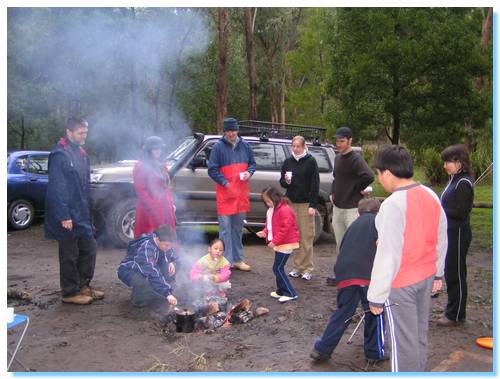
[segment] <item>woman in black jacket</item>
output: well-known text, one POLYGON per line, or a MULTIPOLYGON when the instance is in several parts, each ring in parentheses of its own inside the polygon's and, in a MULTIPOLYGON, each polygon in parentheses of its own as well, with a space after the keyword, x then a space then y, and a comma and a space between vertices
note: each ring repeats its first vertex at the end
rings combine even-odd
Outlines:
POLYGON ((448 247, 445 265, 445 278, 447 286, 448 300, 445 314, 436 322, 440 326, 453 326, 465 321, 466 313, 467 289, 466 277, 467 273, 466 262, 466 255, 471 242, 472 236, 470 222, 470 213, 472 208, 474 195, 472 173, 468 152, 464 145, 452 145, 442 151, 441 156, 444 162, 444 168, 451 179, 441 195, 441 202, 447 217, 447 223, 448 247))

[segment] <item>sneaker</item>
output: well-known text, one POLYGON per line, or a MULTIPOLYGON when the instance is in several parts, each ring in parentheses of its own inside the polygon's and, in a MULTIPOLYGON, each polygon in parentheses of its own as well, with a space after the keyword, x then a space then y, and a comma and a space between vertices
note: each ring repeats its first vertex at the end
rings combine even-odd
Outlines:
POLYGON ((99 289, 88 286, 85 286, 80 289, 80 294, 83 295, 92 297, 95 300, 102 300, 104 297, 104 291, 103 291, 99 289))
POLYGON ((270 293, 270 296, 273 298, 278 299, 282 296, 280 295, 275 291, 274 291, 270 293))
POLYGON ((323 361, 329 360, 331 357, 332 356, 320 352, 314 348, 313 349, 310 354, 310 357, 314 360, 318 362, 323 361))
POLYGON ((251 266, 242 261, 241 261, 233 264, 233 267, 241 271, 251 271, 251 266))
POLYGON ((62 302, 67 303, 82 305, 87 305, 91 303, 92 303, 93 299, 91 296, 88 296, 80 294, 75 294, 77 295, 69 296, 63 296, 62 298, 62 302))
POLYGON ((326 284, 329 286, 335 286, 337 285, 337 281, 335 277, 327 277, 326 280, 326 284))
POLYGON ((301 275, 302 279, 307 280, 305 281, 309 281, 313 278, 312 277, 311 273, 307 272, 306 272, 301 275))
POLYGON ((302 275, 298 272, 296 271, 292 271, 290 272, 289 272, 288 276, 295 278, 297 278, 301 276, 302 275))
POLYGON ((289 301, 294 300, 298 298, 298 296, 292 296, 294 297, 286 296, 280 296, 278 300, 280 303, 284 303, 289 301))
POLYGON ((366 358, 367 365, 368 364, 374 364, 386 361, 390 359, 390 355, 388 354, 386 354, 381 358, 374 359, 370 358, 366 358))

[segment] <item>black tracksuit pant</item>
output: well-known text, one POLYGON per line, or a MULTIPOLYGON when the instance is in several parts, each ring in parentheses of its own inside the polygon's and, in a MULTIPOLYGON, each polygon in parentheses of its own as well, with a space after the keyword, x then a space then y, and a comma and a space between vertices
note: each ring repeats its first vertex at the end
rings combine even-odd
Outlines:
POLYGON ((84 239, 83 238, 58 241, 59 247, 60 283, 63 296, 71 296, 79 294, 81 287, 88 285, 92 279, 94 274, 96 259, 96 240, 93 237, 84 239))
POLYGON ((467 276, 466 258, 467 252, 471 242, 472 237, 471 228, 469 222, 457 225, 448 225, 447 236, 448 234, 448 247, 445 265, 445 279, 447 287, 448 301, 445 314, 448 319, 456 321, 461 321, 465 320, 466 314, 467 288, 467 284, 466 280, 467 276))

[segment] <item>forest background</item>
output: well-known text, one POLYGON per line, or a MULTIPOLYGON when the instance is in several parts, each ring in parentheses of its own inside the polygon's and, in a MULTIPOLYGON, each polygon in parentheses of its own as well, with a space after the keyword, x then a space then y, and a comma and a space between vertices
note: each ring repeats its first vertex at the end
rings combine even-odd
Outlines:
POLYGON ((355 144, 363 146, 369 160, 375 146, 386 143, 405 144, 418 162, 433 160, 442 148, 452 143, 465 143, 472 153, 476 171, 482 173, 492 161, 493 104, 492 8, 8 8, 8 149, 49 149, 63 133, 65 120, 72 115, 82 115, 90 121, 90 132, 87 147, 93 163, 111 162, 120 159, 137 159, 144 138, 153 134, 162 136, 170 146, 176 145, 179 138, 193 132, 220 133, 223 116, 326 127, 330 142, 337 127, 347 125, 353 129, 355 144))

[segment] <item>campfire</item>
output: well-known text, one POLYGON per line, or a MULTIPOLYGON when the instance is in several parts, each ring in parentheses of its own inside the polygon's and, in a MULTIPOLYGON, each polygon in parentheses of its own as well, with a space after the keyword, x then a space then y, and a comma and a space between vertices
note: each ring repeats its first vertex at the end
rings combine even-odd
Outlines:
POLYGON ((177 333, 190 333, 196 331, 214 331, 223 326, 228 326, 232 324, 243 324, 248 322, 255 317, 267 314, 269 310, 263 307, 258 307, 254 313, 251 309, 253 303, 248 299, 244 299, 232 307, 228 307, 228 303, 227 298, 215 296, 213 296, 205 301, 196 301, 190 306, 177 306, 172 308, 163 320, 163 324, 175 324, 175 329, 177 333))

